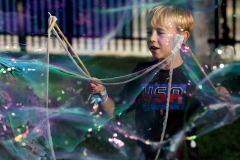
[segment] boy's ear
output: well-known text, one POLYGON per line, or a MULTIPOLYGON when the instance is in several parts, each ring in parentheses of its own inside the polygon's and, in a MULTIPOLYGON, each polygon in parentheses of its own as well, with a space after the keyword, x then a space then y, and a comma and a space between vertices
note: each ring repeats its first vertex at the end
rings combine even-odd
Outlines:
POLYGON ((190 33, 187 31, 182 31, 181 34, 182 35, 184 36, 184 42, 186 42, 190 36, 190 33))

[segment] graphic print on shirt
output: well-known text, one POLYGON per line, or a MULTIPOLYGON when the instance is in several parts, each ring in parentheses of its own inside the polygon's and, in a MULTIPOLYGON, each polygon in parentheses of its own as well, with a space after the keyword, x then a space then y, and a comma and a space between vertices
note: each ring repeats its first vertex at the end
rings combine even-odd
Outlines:
MULTIPOLYGON (((167 99, 168 93, 168 84, 150 84, 144 85, 143 83, 142 87, 143 89, 142 96, 144 104, 143 103, 143 108, 147 110, 159 110, 161 109, 166 110, 167 99)), ((185 96, 184 91, 186 91, 186 84, 173 84, 171 85, 170 98, 169 109, 172 110, 183 110, 185 105, 185 96)))

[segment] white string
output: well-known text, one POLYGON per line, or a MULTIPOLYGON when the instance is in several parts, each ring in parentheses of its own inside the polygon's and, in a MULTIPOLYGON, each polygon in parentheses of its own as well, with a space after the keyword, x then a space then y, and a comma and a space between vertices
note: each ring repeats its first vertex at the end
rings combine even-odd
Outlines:
POLYGON ((47 119, 48 123, 47 124, 47 130, 49 139, 49 143, 51 151, 52 156, 54 160, 56 160, 55 154, 54 152, 52 140, 51 133, 50 125, 49 121, 48 110, 48 96, 49 80, 49 53, 50 55, 49 51, 49 47, 50 37, 51 31, 53 28, 54 24, 57 20, 57 18, 52 16, 51 16, 52 15, 48 12, 50 16, 49 18, 48 21, 49 25, 48 32, 48 38, 47 53, 47 69, 46 73, 47 83, 46 85, 47 89, 46 98, 47 96, 46 103, 47 119))
MULTIPOLYGON (((184 38, 182 35, 180 35, 176 34, 173 39, 173 47, 172 52, 171 56, 172 55, 170 71, 169 75, 170 75, 169 79, 168 88, 168 93, 166 109, 166 114, 164 119, 162 132, 161 135, 160 143, 162 142, 164 138, 167 125, 167 123, 169 112, 170 95, 172 82, 173 69, 174 59, 175 55, 180 48, 183 42, 184 38)), ((156 155, 155 160, 158 160, 159 155, 160 155, 161 150, 161 146, 158 150, 158 151, 156 155)))
POLYGON ((53 31, 55 35, 56 35, 62 46, 68 54, 69 57, 80 72, 87 77, 89 77, 79 66, 72 56, 70 52, 69 52, 67 48, 64 44, 60 37, 54 28, 53 27, 53 31))
MULTIPOLYGON (((82 77, 83 79, 86 78, 85 79, 93 81, 100 84, 107 85, 118 85, 127 83, 132 81, 146 74, 162 64, 163 63, 172 57, 172 55, 169 56, 163 60, 164 61, 159 62, 156 64, 152 66, 145 71, 139 75, 136 76, 136 77, 129 79, 125 81, 113 83, 108 83, 100 82, 93 78, 88 78, 82 77)), ((102 79, 97 79, 100 80, 102 79)))
MULTIPOLYGON (((172 57, 172 55, 169 56, 162 61, 152 66, 144 72, 141 74, 131 79, 125 80, 127 81, 113 83, 109 83, 99 82, 99 80, 102 81, 100 80, 104 80, 106 79, 99 79, 97 80, 94 78, 89 77, 79 66, 74 59, 66 47, 58 34, 54 28, 52 29, 57 38, 61 43, 61 44, 67 52, 69 57, 75 65, 80 72, 85 75, 85 77, 81 76, 80 77, 86 80, 90 80, 95 82, 98 83, 105 85, 119 85, 127 83, 132 81, 142 76, 151 71, 162 64, 163 63, 172 57)), ((73 75, 80 76, 78 75, 73 73, 73 75)), ((129 76, 127 75, 126 75, 124 76, 129 76)), ((117 78, 122 78, 120 77, 119 77, 117 78)), ((124 77, 123 75, 122 77, 124 77)), ((112 79, 114 79, 113 77, 112 79)))
MULTIPOLYGON (((134 80, 143 75, 149 72, 155 68, 169 59, 172 58, 171 61, 170 76, 168 86, 168 96, 167 100, 166 113, 163 124, 163 130, 161 136, 160 142, 162 142, 165 134, 167 123, 168 116, 169 110, 170 95, 172 79, 173 67, 174 60, 175 54, 179 48, 178 45, 180 45, 183 43, 179 44, 179 40, 178 39, 178 43, 174 45, 172 46, 174 46, 172 54, 166 58, 162 61, 151 67, 141 74, 133 78, 122 82, 116 83, 104 83, 97 81, 99 83, 107 85, 111 85, 124 84, 134 80)), ((85 79, 89 79, 90 80, 95 81, 97 80, 93 78, 89 78, 89 76, 78 66, 76 62, 72 57, 65 45, 64 46, 63 42, 54 28, 54 24, 56 21, 56 17, 51 16, 50 12, 49 14, 50 14, 49 22, 50 26, 48 30, 48 66, 49 64, 49 50, 50 34, 52 30, 57 37, 64 49, 67 51, 68 55, 73 62, 80 71, 82 73, 86 76, 85 79), (51 25, 50 23, 51 21, 51 25)), ((161 148, 159 148, 155 160, 157 160, 160 154, 161 148)), ((49 79, 49 67, 47 70, 47 79, 49 79)), ((52 148, 51 148, 54 159, 55 159, 54 152, 52 148)), ((49 130, 50 133, 50 127, 48 124, 49 130)), ((47 103, 47 109, 48 107, 48 101, 47 103)), ((52 145, 52 140, 51 143, 50 145, 52 145)), ((47 92, 47 96, 48 98, 48 94, 47 92)), ((47 85, 48 87, 48 84, 47 85)), ((51 140, 51 137, 50 138, 51 140)))
MULTIPOLYGON (((163 141, 167 125, 168 116, 169 110, 170 94, 171 90, 172 79, 173 67, 175 54, 172 55, 171 63, 170 74, 168 86, 168 95, 167 100, 166 113, 163 124, 163 129, 161 135, 160 143, 163 141)), ((158 160, 159 154, 160 156, 161 146, 158 150, 155 160, 158 160)))
MULTIPOLYGON (((151 71, 155 68, 159 66, 166 61, 172 57, 172 55, 170 55, 162 61, 152 66, 144 72, 141 74, 135 77, 122 82, 110 83, 105 83, 100 81, 104 80, 106 79, 99 79, 97 80, 94 78, 89 77, 79 66, 74 59, 70 53, 67 48, 64 44, 60 37, 54 28, 54 24, 53 24, 50 26, 57 38, 60 42, 62 46, 66 51, 67 52, 69 57, 75 65, 80 72, 84 75, 85 75, 85 77, 81 76, 80 77, 84 79, 93 81, 97 83, 99 83, 105 85, 118 85, 127 83, 132 81, 142 76, 151 71)), ((177 46, 176 44, 174 50, 173 48, 173 53, 175 53, 176 47, 177 46)), ((49 13, 52 16, 50 17, 55 17, 53 16, 49 13)), ((77 74, 72 73, 75 75, 77 74)), ((129 75, 125 75, 128 76, 129 76, 129 75)), ((129 74, 131 75, 133 74, 129 74)), ((79 76, 78 74, 77 76, 79 76)), ((124 77, 123 75, 122 77, 124 77)), ((118 78, 120 78, 119 76, 118 78)), ((113 77, 112 79, 114 79, 113 77)))
MULTIPOLYGON (((84 79, 90 80, 95 82, 98 83, 105 85, 118 85, 127 83, 132 81, 142 76, 151 71, 155 68, 157 67, 166 61, 171 58, 172 55, 169 56, 162 61, 152 66, 144 72, 141 74, 133 78, 122 82, 114 83, 108 83, 98 82, 105 79, 98 79, 98 80, 97 82, 95 78, 93 78, 89 77, 79 66, 74 59, 70 53, 67 48, 64 44, 60 37, 56 31, 54 27, 54 26, 53 22, 50 27, 50 29, 52 29, 57 38, 60 42, 62 46, 67 52, 69 57, 75 65, 80 72, 86 76, 87 77, 84 77, 80 76, 84 79)), ((53 17, 55 16, 53 16, 48 12, 52 18, 53 17)), ((74 75, 76 75, 75 73, 74 75)))

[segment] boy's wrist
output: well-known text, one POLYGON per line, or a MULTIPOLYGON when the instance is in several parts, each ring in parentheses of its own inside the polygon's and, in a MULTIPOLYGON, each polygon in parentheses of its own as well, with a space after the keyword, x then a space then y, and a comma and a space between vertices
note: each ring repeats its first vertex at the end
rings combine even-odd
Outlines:
POLYGON ((105 87, 104 91, 99 93, 101 97, 101 99, 100 104, 104 104, 108 99, 108 96, 106 88, 105 87))

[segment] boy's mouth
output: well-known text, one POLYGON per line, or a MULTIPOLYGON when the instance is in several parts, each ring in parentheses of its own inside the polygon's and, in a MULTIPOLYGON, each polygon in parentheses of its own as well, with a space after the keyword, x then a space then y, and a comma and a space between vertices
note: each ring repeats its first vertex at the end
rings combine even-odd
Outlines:
POLYGON ((152 47, 151 45, 150 49, 155 49, 153 50, 158 49, 160 48, 153 46, 152 47))
POLYGON ((150 46, 150 51, 152 52, 156 52, 157 48, 158 50, 159 48, 155 46, 150 46))

